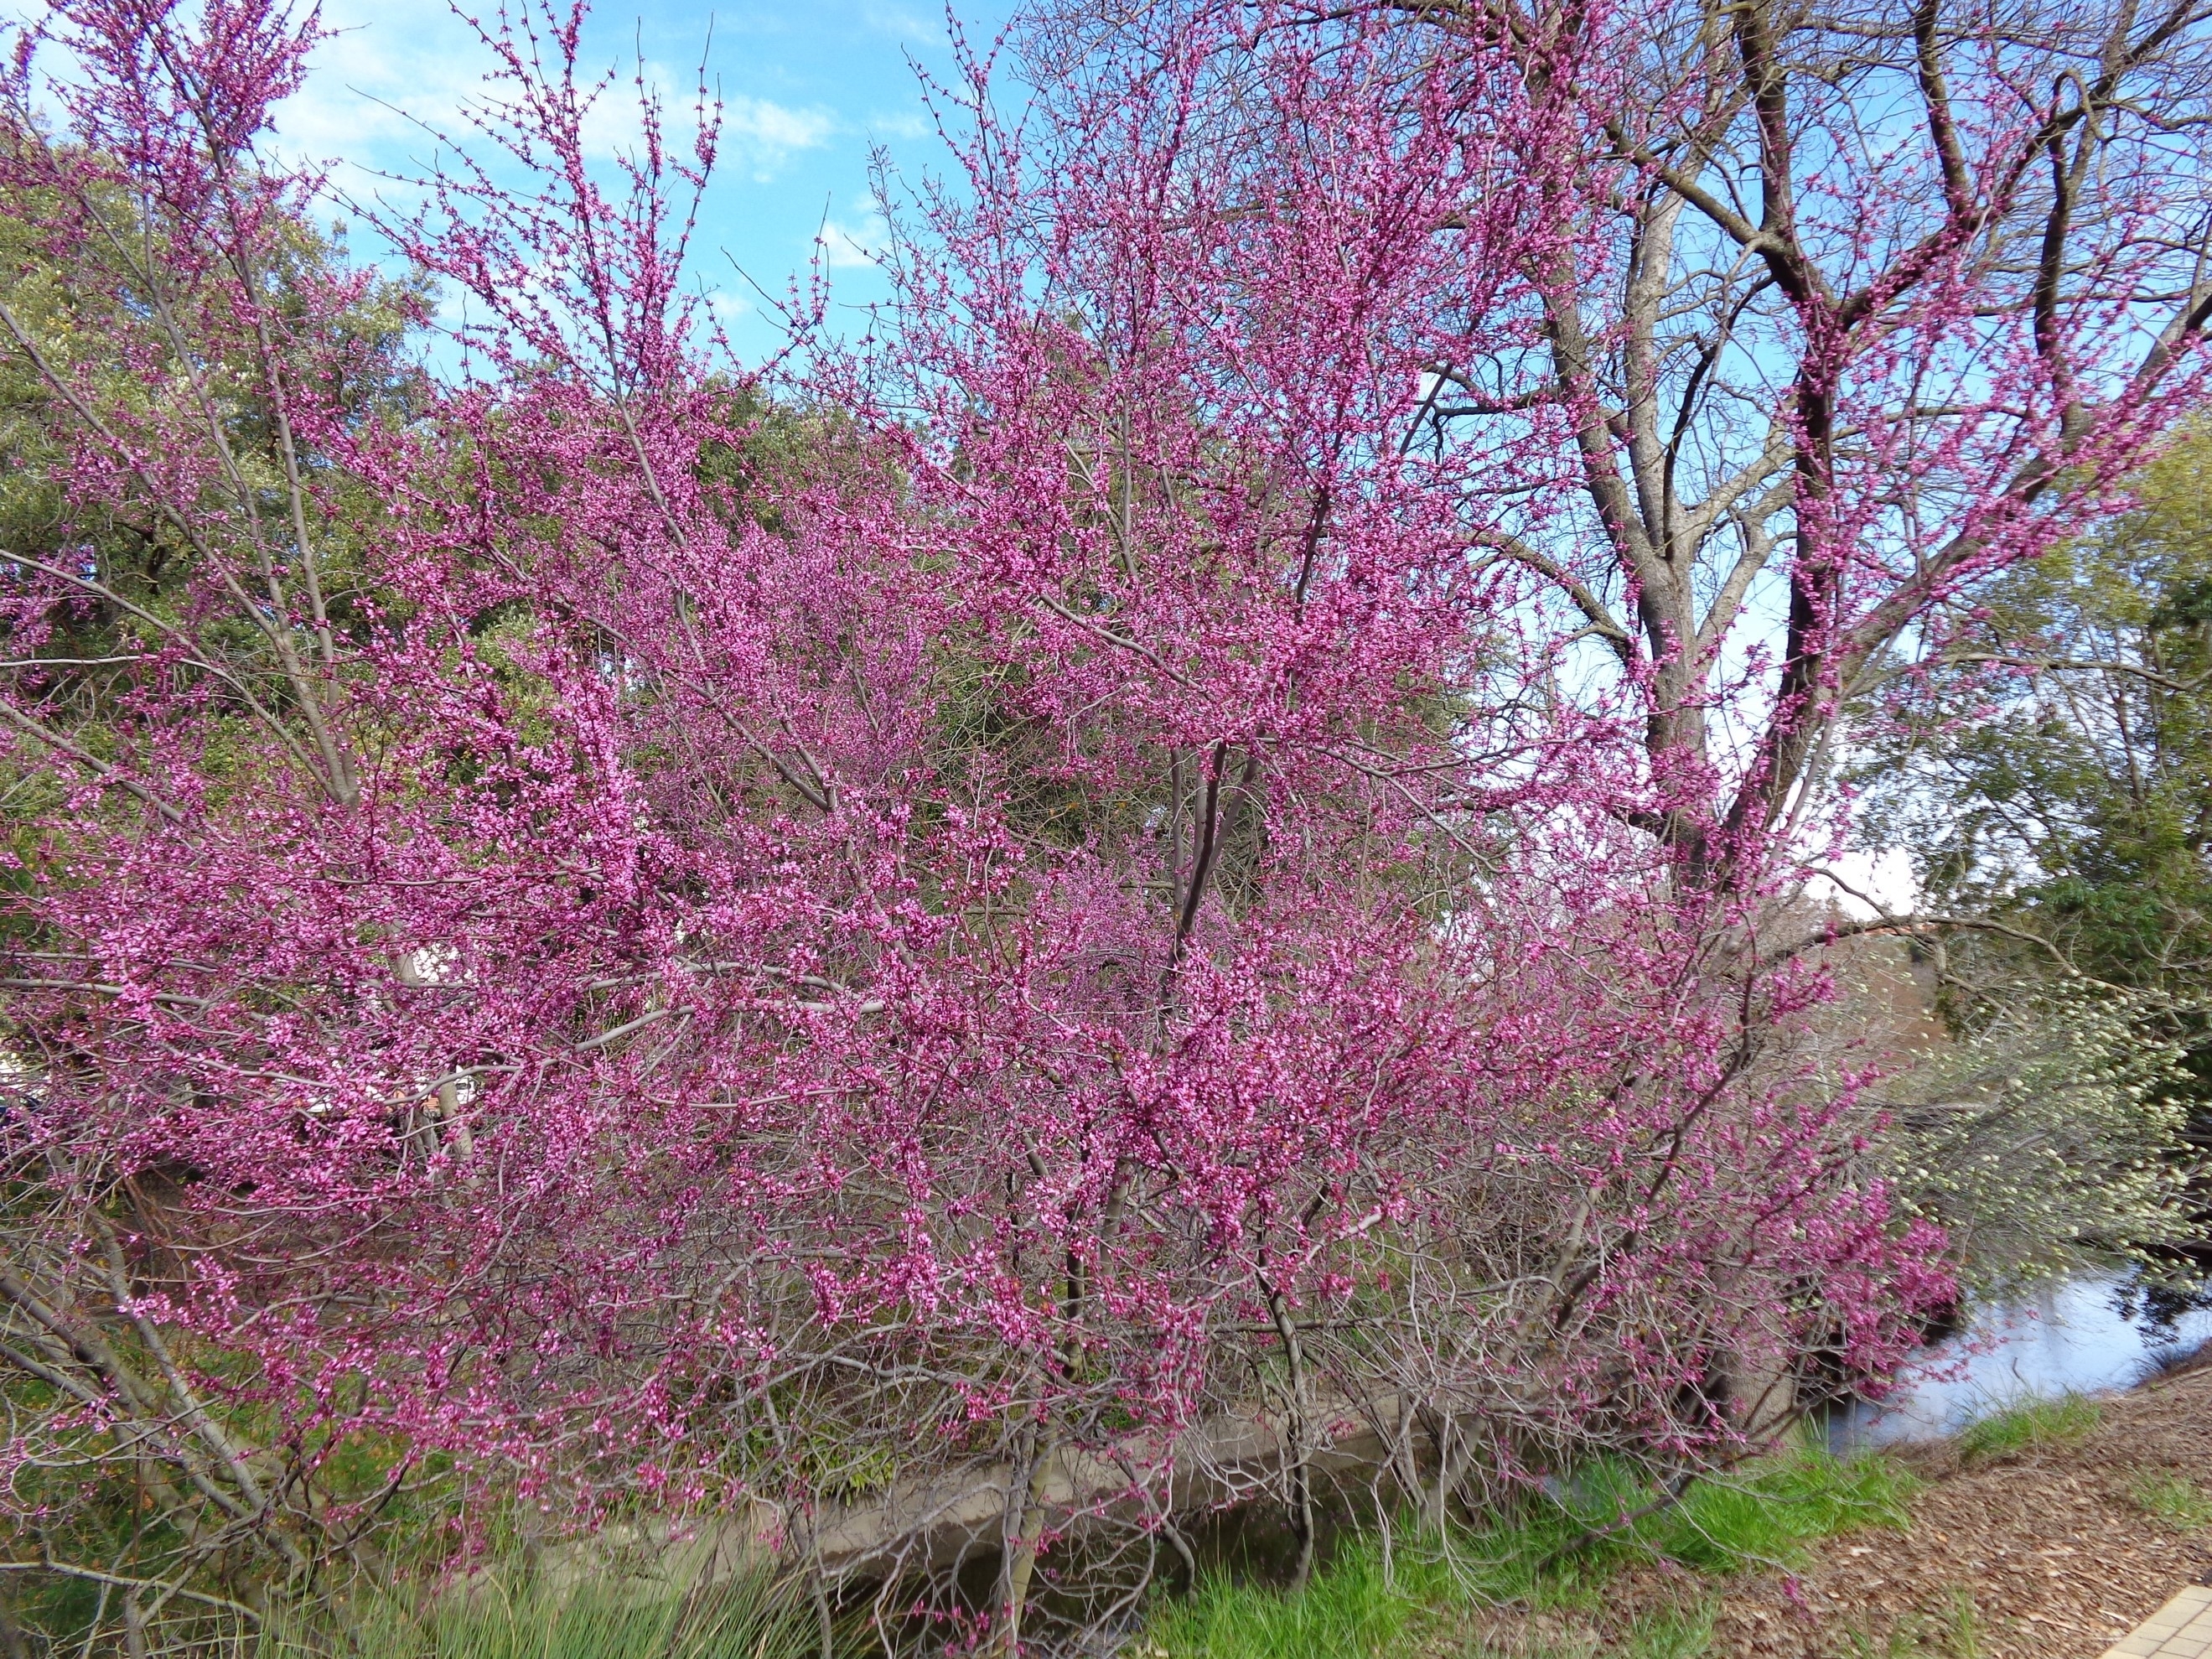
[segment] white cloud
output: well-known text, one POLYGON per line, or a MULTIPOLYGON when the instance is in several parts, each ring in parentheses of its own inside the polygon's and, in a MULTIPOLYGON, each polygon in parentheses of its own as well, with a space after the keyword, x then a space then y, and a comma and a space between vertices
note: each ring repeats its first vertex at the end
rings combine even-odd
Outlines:
MULTIPOLYGON (((416 172, 435 148, 434 131, 468 142, 467 109, 501 97, 505 89, 485 82, 489 55, 443 0, 328 0, 325 19, 337 33, 317 50, 306 85, 277 110, 277 147, 295 157, 341 161, 340 180, 349 190, 366 191, 374 172, 416 172)), ((724 153, 733 167, 763 182, 775 176, 793 154, 824 147, 842 128, 837 116, 824 108, 790 106, 768 99, 740 94, 726 99, 722 111, 724 153)), ((584 138, 592 157, 603 161, 635 153, 643 137, 636 88, 638 65, 621 64, 585 118, 584 138)), ((678 153, 688 152, 696 95, 696 71, 647 60, 641 67, 645 88, 662 102, 666 140, 678 153)), ((609 41, 609 61, 620 52, 609 41)))
POLYGON ((875 265, 889 237, 890 226, 867 196, 855 199, 850 208, 854 219, 825 218, 819 233, 823 260, 830 269, 860 269, 875 265))
POLYGON ((936 45, 943 44, 945 35, 945 21, 942 11, 933 15, 921 9, 873 0, 861 9, 862 21, 874 32, 896 39, 936 45))
POLYGON ((767 100, 740 95, 727 99, 725 109, 725 130, 733 137, 765 149, 781 153, 822 147, 838 129, 837 118, 823 109, 796 110, 767 100))
POLYGON ((915 111, 895 111, 871 115, 866 123, 867 131, 878 137, 915 141, 933 137, 937 130, 929 117, 915 111))
POLYGON ((427 151, 433 143, 423 126, 454 130, 465 104, 483 93, 483 57, 472 36, 441 0, 384 0, 372 6, 355 0, 325 7, 325 22, 337 33, 316 49, 305 85, 275 112, 279 144, 295 153, 320 159, 340 157, 373 166, 386 160, 387 151, 427 151))
POLYGON ((835 113, 818 107, 796 108, 768 100, 740 94, 724 99, 722 137, 724 151, 733 161, 746 168, 755 183, 765 183, 774 179, 794 153, 825 147, 842 126, 835 113))

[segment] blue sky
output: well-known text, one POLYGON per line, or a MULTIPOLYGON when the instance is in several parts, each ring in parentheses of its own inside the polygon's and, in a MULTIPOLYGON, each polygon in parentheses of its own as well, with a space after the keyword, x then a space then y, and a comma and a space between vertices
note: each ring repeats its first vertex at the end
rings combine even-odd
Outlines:
MULTIPOLYGON (((905 169, 934 167, 940 154, 912 62, 944 74, 951 64, 945 14, 928 0, 805 0, 805 3, 707 5, 610 0, 592 16, 586 57, 596 67, 630 63, 641 52, 648 76, 685 106, 702 52, 726 108, 720 180, 708 204, 695 273, 718 293, 718 306, 742 351, 757 357, 771 347, 776 334, 735 266, 776 295, 807 262, 821 232, 836 304, 860 306, 882 291, 866 258, 882 229, 868 203, 868 155, 879 144, 905 169)), ((356 193, 379 187, 372 174, 421 172, 432 143, 410 117, 449 130, 465 101, 482 94, 484 54, 443 0, 325 0, 325 22, 342 33, 319 50, 312 82, 279 112, 279 145, 343 164, 337 182, 356 193)), ((982 45, 1004 20, 1007 0, 984 0, 958 9, 971 39, 982 45)), ((618 141, 619 118, 610 112, 610 144, 618 141)))

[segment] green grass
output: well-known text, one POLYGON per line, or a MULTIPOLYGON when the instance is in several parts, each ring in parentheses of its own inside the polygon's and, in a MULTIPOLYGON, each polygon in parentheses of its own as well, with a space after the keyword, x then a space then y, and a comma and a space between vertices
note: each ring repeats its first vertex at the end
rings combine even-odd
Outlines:
POLYGON ((1699 1571, 1721 1574, 1752 1567, 1794 1565, 1803 1559, 1808 1543, 1868 1526, 1903 1527, 1918 1480, 1891 1460, 1870 1455, 1839 1459, 1808 1448, 1773 1460, 1737 1481, 1712 1480, 1693 1487, 1680 1507, 1655 1516, 1638 1528, 1638 1544, 1699 1571))
POLYGON ((2130 1487, 2129 1498, 2142 1512, 2181 1532, 2195 1532, 2212 1524, 2212 1494, 2187 1479, 2166 1471, 2140 1474, 2130 1487))
MULTIPOLYGON (((1166 1659, 1405 1659, 1464 1625, 1464 1612, 1485 1601, 1438 1550, 1401 1547, 1386 1575, 1378 1541, 1363 1537, 1295 1596, 1215 1578, 1161 1611, 1133 1655, 1166 1659)), ((1703 1604, 1648 1615, 1632 1622, 1622 1640, 1607 1647, 1606 1659, 1697 1659, 1710 1645, 1713 1617, 1711 1607, 1703 1604)), ((1580 1655, 1576 1648, 1561 1652, 1560 1659, 1580 1655)))
POLYGON ((1450 1596, 1449 1571, 1434 1553, 1401 1550, 1386 1574, 1379 1540, 1362 1537, 1298 1594, 1289 1596, 1218 1577, 1202 1583, 1193 1595, 1165 1606, 1150 1630, 1153 1650, 1179 1659, 1200 1655, 1217 1659, 1374 1659, 1402 1650, 1431 1606, 1450 1596))
POLYGON ((682 1594, 663 1584, 593 1575, 563 1586, 495 1571, 420 1605, 388 1598, 356 1611, 346 1631, 273 1630, 258 1644, 255 1659, 307 1659, 337 1654, 352 1659, 800 1659, 819 1652, 811 1618, 762 1578, 740 1577, 682 1594))
MULTIPOLYGON (((1808 1445, 1692 1487, 1680 1502, 1621 1527, 1614 1524, 1652 1501, 1653 1490, 1625 1467, 1600 1465, 1514 1516, 1446 1537, 1401 1537, 1386 1573, 1379 1538, 1357 1538, 1298 1595, 1218 1577, 1158 1609, 1148 1632, 1153 1653, 1184 1659, 1401 1659, 1436 1632, 1463 1625, 1468 1608, 1514 1601, 1540 1607, 1594 1608, 1607 1578, 1629 1563, 1663 1557, 1707 1576, 1800 1562, 1809 1542, 1863 1526, 1901 1525, 1917 1480, 1898 1464, 1876 1455, 1838 1459, 1808 1445)), ((1620 1659, 1692 1659, 1710 1644, 1711 1610, 1703 1607, 1649 1619, 1630 1629, 1620 1659)))
POLYGON ((1698 1659, 1708 1650, 1711 1641, 1715 1610, 1710 1603, 1702 1603, 1694 1607, 1647 1616, 1632 1624, 1624 1651, 1628 1659, 1698 1659))
POLYGON ((1948 1608, 1941 1615, 1919 1614, 1907 1618, 1881 1638, 1859 1629, 1843 1632, 1844 1646, 1849 1659, 1980 1659, 1983 1652, 1979 1617, 1971 1589, 1960 1585, 1951 1591, 1948 1608))
POLYGON ((1992 1461, 2039 1449, 2075 1443, 2092 1431, 2102 1419, 2097 1403, 2079 1395, 2068 1394, 2051 1400, 2028 1401, 2000 1409, 1971 1424, 1957 1438, 1956 1446, 1961 1460, 1968 1462, 1992 1461))

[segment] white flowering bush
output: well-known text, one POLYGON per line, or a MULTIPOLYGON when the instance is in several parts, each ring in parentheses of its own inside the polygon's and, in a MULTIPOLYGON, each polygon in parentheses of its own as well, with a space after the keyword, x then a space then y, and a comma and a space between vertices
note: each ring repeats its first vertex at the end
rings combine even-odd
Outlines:
POLYGON ((1886 1090, 1887 1120, 1875 1143, 1875 1156, 1906 1203, 1950 1233, 1964 1286, 1977 1297, 2004 1296, 2038 1283, 2130 1258, 2171 1274, 2172 1249, 2205 1236, 2188 1190, 2203 1161, 2189 1139, 2180 1048, 2154 1036, 2155 1011, 2142 998, 2080 981, 2010 987, 1984 1000, 1984 1019, 1959 1042, 1933 1049, 1886 1090))

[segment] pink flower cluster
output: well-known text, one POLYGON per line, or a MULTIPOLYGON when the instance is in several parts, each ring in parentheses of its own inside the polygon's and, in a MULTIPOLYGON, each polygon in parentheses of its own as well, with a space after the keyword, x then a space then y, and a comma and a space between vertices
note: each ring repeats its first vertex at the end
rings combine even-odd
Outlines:
MULTIPOLYGON (((1009 1553, 1036 1552, 1085 1507, 1160 1509, 1206 1423, 1256 1411, 1311 1440, 1332 1413, 1405 1425, 1407 1461, 1528 1478, 1606 1445, 1694 1462, 1742 1444, 1765 1377, 1826 1353, 1839 1376, 1880 1375, 1951 1293, 1939 1237, 1859 1179, 1863 1085, 1792 1046, 1828 993, 1818 970, 1761 957, 1765 921, 1826 821, 1783 811, 1877 613, 1903 625, 2092 510, 2093 493, 2012 488, 2023 465, 2096 471, 2150 441, 2156 408, 2004 422, 2061 331, 2078 381, 2127 333, 2114 309, 1992 317, 2009 268, 1938 238, 1917 250, 1916 295, 1863 349, 1835 292, 1800 293, 1794 588, 1784 656, 1705 644, 1593 618, 1647 589, 1577 506, 1613 428, 1596 392, 1545 370, 1480 438, 1444 436, 1437 389, 1558 350, 1561 294, 1620 284, 1607 214, 1672 164, 1623 129, 1642 15, 1577 7, 1411 49, 1388 8, 1323 24, 1295 9, 1149 11, 1028 123, 996 120, 982 71, 957 90, 959 186, 920 203, 881 336, 772 387, 726 362, 684 276, 690 210, 714 159, 713 112, 678 145, 648 98, 638 151, 611 171, 592 161, 579 15, 514 9, 483 30, 491 72, 475 154, 382 230, 469 318, 462 374, 400 374, 359 316, 410 301, 301 239, 324 187, 257 147, 318 33, 267 0, 59 0, 9 71, 0 191, 50 263, 106 275, 96 350, 11 301, 7 323, 64 438, 52 473, 88 549, 123 526, 168 550, 163 585, 136 587, 99 552, 15 559, 3 749, 17 817, 6 903, 10 1178, 37 1188, 7 1222, 58 1321, 112 1321, 86 1217, 109 1218, 141 1313, 173 1334, 193 1385, 313 1469, 342 1431, 380 1435, 402 1467, 437 1450, 561 1501, 774 1499, 790 1520, 969 1468, 1089 1457, 1124 1480, 1012 1487, 1009 1553), (1927 454, 1856 391, 1972 347, 1984 411, 1927 454), (1982 495, 1899 506, 1899 479, 1980 470, 1982 495), (98 667, 63 647, 99 628, 98 667)), ((0 1474, 131 1407, 94 1384, 0 1443, 0 1474)), ((1890 221, 1878 196, 1856 230, 1869 261, 1890 221)))

